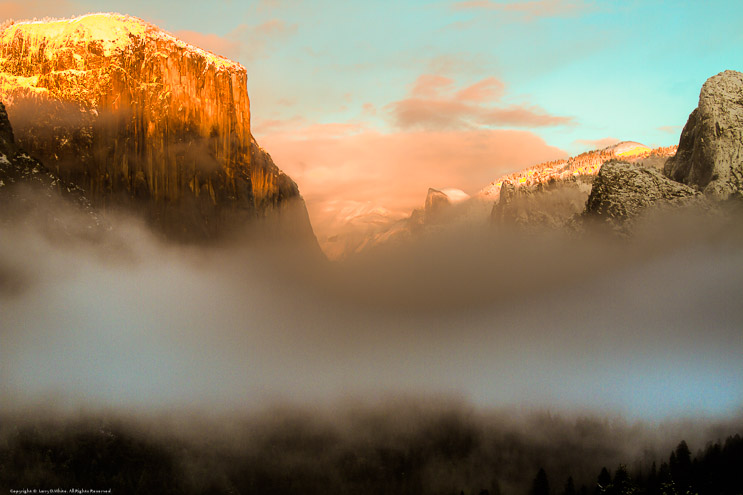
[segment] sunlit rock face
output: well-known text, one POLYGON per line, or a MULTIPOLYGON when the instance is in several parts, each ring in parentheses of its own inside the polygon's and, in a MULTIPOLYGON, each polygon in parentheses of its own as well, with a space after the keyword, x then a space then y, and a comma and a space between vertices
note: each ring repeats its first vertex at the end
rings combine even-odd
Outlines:
POLYGON ((250 131, 250 113, 246 71, 241 65, 187 44, 141 20, 116 14, 95 14, 67 20, 10 24, 0 31, 0 100, 5 100, 18 143, 66 180, 81 185, 97 207, 127 206, 142 211, 148 219, 171 234, 203 238, 219 233, 229 224, 262 216, 288 199, 300 199, 296 185, 269 160, 253 160, 263 151, 254 147, 250 131))
POLYGON ((726 199, 730 197, 743 197, 743 73, 729 70, 709 78, 701 89, 698 106, 691 114, 682 132, 676 156, 666 162, 664 172, 669 177, 702 190, 710 197, 716 199, 726 199))
POLYGON ((544 163, 498 179, 482 190, 479 194, 484 197, 495 199, 491 214, 491 220, 496 224, 505 224, 522 229, 561 229, 565 227, 573 228, 578 226, 579 218, 585 209, 595 178, 602 168, 602 164, 618 159, 634 163, 642 164, 642 168, 652 169, 662 167, 667 158, 676 152, 675 146, 652 149, 636 141, 624 141, 600 150, 589 151, 568 159, 544 163))
POLYGON ((640 156, 647 155, 652 152, 652 149, 640 143, 632 141, 625 141, 609 147, 605 149, 611 152, 618 158, 625 159, 640 156))
POLYGON ((516 189, 542 184, 546 185, 554 182, 571 181, 575 178, 589 178, 597 175, 603 163, 617 159, 633 162, 642 162, 654 167, 662 167, 668 157, 673 156, 676 152, 676 146, 662 147, 652 149, 640 143, 633 141, 624 141, 600 150, 594 150, 585 152, 573 157, 546 162, 500 177, 478 192, 477 196, 494 202, 498 200, 503 184, 510 184, 516 189))

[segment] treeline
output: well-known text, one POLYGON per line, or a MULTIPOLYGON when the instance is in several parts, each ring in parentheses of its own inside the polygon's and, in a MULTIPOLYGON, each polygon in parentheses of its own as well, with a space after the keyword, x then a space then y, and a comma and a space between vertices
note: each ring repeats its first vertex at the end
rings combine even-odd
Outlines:
POLYGON ((530 495, 708 495, 743 495, 743 439, 739 434, 727 438, 724 442, 711 443, 693 458, 687 443, 683 440, 670 455, 668 460, 661 463, 659 467, 654 461, 646 473, 642 472, 631 474, 625 465, 619 465, 613 475, 605 466, 599 473, 593 486, 582 485, 577 489, 573 479, 570 475, 562 487, 552 490, 545 469, 540 469, 534 479, 530 495))
POLYGON ((389 407, 376 414, 361 411, 350 419, 321 420, 313 415, 275 413, 258 419, 234 419, 227 422, 185 422, 174 429, 157 421, 121 421, 90 417, 75 421, 47 421, 0 417, 0 494, 19 489, 108 489, 117 494, 237 494, 276 495, 315 494, 494 495, 687 495, 733 495, 743 493, 743 442, 738 435, 708 446, 693 456, 685 441, 679 444, 664 463, 636 464, 638 451, 625 447, 642 443, 627 429, 616 429, 599 421, 530 420, 509 424, 503 418, 483 419, 455 410, 407 413, 389 407))

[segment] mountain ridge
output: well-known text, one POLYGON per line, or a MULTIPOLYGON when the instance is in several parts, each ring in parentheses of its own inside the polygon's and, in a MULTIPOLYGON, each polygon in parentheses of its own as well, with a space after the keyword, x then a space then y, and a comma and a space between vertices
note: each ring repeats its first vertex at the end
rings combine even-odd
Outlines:
POLYGON ((439 189, 429 188, 423 207, 415 209, 409 216, 401 219, 396 218, 385 224, 380 223, 373 228, 367 228, 363 233, 356 229, 345 236, 339 235, 331 239, 324 248, 331 257, 340 259, 386 243, 405 240, 428 230, 440 230, 456 224, 476 224, 503 221, 524 226, 529 223, 537 227, 560 228, 573 217, 582 213, 589 196, 593 179, 599 172, 603 164, 612 160, 620 159, 646 163, 648 167, 661 168, 666 158, 675 154, 677 146, 652 148, 635 141, 622 141, 601 149, 588 151, 572 157, 544 162, 501 176, 470 197, 458 189, 439 189), (532 201, 537 198, 546 205, 536 209, 532 201), (508 197, 501 202, 501 191, 508 191, 508 197))

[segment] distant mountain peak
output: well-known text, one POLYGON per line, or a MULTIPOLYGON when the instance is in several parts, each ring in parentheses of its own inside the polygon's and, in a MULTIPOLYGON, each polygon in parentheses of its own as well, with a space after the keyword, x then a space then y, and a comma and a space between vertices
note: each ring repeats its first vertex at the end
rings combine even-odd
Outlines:
POLYGON ((647 154, 653 150, 649 147, 636 141, 623 141, 604 149, 606 151, 610 151, 617 157, 629 157, 647 154))
POLYGON ((572 157, 541 163, 507 175, 501 176, 477 193, 478 197, 493 201, 498 199, 503 183, 509 183, 516 187, 528 186, 548 182, 552 180, 564 180, 572 177, 597 175, 603 163, 614 159, 637 160, 652 157, 657 157, 664 159, 675 154, 677 146, 661 147, 652 149, 641 143, 633 141, 623 141, 599 150, 588 151, 572 157))

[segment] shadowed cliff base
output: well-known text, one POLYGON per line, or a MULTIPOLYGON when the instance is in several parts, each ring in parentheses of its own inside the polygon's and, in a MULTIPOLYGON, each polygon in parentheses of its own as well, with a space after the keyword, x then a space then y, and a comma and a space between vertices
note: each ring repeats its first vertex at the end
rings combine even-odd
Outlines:
MULTIPOLYGON (((19 145, 3 105, 0 101, 2 111, 0 153, 0 201, 3 206, 0 222, 10 225, 17 222, 34 225, 47 235, 63 235, 69 240, 75 237, 105 237, 120 218, 134 216, 146 222, 154 234, 165 240, 208 245, 215 245, 226 242, 273 242, 303 245, 317 256, 322 256, 312 229, 304 202, 295 183, 278 169, 267 152, 251 138, 251 151, 254 168, 277 176, 278 194, 272 197, 264 196, 257 205, 236 207, 228 200, 215 202, 213 197, 206 194, 194 196, 186 195, 177 200, 159 201, 144 192, 140 195, 134 190, 110 191, 95 202, 90 200, 91 194, 69 179, 87 175, 85 170, 71 161, 64 173, 59 173, 59 163, 53 171, 31 156, 19 145), (77 213, 69 207, 77 208, 77 213)), ((191 158, 198 161, 199 151, 190 151, 191 158)), ((205 151, 203 157, 210 158, 205 151)))

